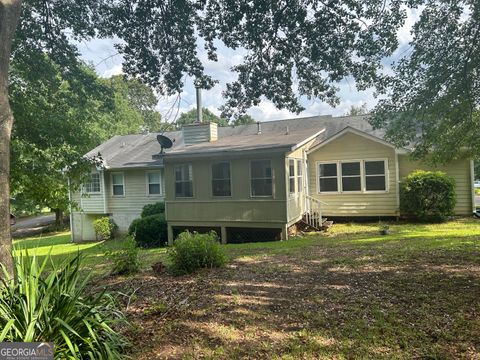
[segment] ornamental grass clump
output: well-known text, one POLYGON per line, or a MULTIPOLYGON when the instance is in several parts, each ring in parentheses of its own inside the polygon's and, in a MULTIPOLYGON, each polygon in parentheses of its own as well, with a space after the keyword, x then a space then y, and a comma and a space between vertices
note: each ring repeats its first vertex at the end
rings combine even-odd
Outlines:
POLYGON ((122 354, 127 342, 114 327, 125 321, 123 315, 117 308, 113 297, 104 292, 88 295, 87 287, 89 276, 84 277, 79 274, 81 258, 78 256, 56 267, 48 255, 41 263, 36 257, 30 257, 27 253, 14 258, 15 275, 11 276, 3 266, 0 287, 0 342, 53 342, 55 347, 55 359, 124 359, 122 354))
POLYGON ((223 266, 227 260, 222 248, 218 241, 217 233, 212 232, 205 234, 193 233, 186 231, 179 235, 171 248, 169 248, 167 253, 171 263, 171 270, 176 274, 188 274, 202 268, 211 268, 223 266))

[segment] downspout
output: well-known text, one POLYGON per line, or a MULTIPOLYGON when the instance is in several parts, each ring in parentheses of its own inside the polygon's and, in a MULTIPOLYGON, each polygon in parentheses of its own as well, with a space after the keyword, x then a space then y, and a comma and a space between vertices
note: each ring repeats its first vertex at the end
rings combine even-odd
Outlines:
POLYGON ((102 179, 103 205, 103 213, 106 214, 107 214, 107 208, 108 210, 107 203, 107 198, 106 194, 107 192, 106 188, 105 175, 105 171, 103 170, 101 171, 102 175, 102 179))

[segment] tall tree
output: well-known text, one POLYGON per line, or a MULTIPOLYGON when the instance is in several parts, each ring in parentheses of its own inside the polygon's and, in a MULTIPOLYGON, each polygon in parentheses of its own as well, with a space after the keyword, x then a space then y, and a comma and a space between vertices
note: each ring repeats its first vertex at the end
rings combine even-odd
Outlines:
POLYGON ((55 211, 58 225, 63 221, 63 213, 69 206, 67 181, 63 169, 69 168, 68 174, 73 184, 78 184, 82 177, 81 169, 89 170, 85 165, 83 154, 115 135, 137 133, 153 127, 158 130, 162 124, 160 115, 155 109, 157 101, 151 88, 135 80, 129 80, 122 76, 116 76, 109 79, 100 79, 93 70, 84 65, 82 77, 65 80, 58 68, 47 56, 37 58, 35 72, 30 71, 30 64, 26 64, 13 62, 10 74, 10 99, 13 112, 16 120, 13 129, 11 159, 11 193, 17 207, 29 210, 48 207, 55 211))
POLYGON ((367 105, 367 103, 363 103, 362 105, 358 106, 352 105, 349 110, 345 113, 345 116, 355 116, 368 114, 369 112, 367 105))
POLYGON ((13 265, 11 257, 10 218, 10 188, 9 184, 10 170, 10 140, 13 123, 13 116, 10 107, 8 97, 8 74, 12 42, 21 10, 21 0, 0 0, 0 261, 9 272, 13 272, 13 265))
POLYGON ((412 30, 413 39, 406 54, 393 68, 394 74, 378 84, 380 89, 388 96, 379 102, 371 123, 377 127, 386 127, 387 137, 398 146, 413 145, 415 157, 428 159, 435 162, 444 162, 467 156, 480 159, 480 2, 471 0, 449 1, 436 0, 412 2, 420 14, 412 30))
POLYGON ((168 1, 58 0, 42 2, 31 0, 25 0, 12 54, 10 48, 21 7, 21 0, 0 0, 0 114, 5 114, 0 123, 0 184, 1 188, 0 217, 0 243, 5 251, 10 247, 8 212, 9 141, 13 120, 8 104, 7 81, 9 59, 26 62, 45 53, 62 68, 65 76, 76 76, 78 53, 75 46, 80 40, 99 36, 120 38, 118 48, 124 59, 124 71, 155 87, 159 94, 173 94, 182 91, 185 75, 194 78, 197 84, 206 88, 212 87, 216 80, 206 74, 197 50, 198 36, 204 41, 209 60, 217 61, 216 46, 219 42, 232 49, 244 48, 248 52, 242 63, 231 69, 239 75, 227 87, 223 112, 226 118, 241 115, 250 107, 259 103, 264 98, 271 100, 276 106, 298 112, 303 109, 299 101, 299 96, 314 97, 332 104, 338 103, 337 82, 352 75, 361 90, 376 81, 382 58, 391 54, 397 46, 396 29, 403 24, 405 15, 401 0, 393 0, 387 3, 383 0, 314 1, 306 0, 267 0, 246 2, 238 0, 192 0, 168 1))
POLYGON ((233 125, 237 126, 240 125, 244 125, 251 124, 255 123, 255 120, 249 115, 243 115, 241 116, 240 116, 233 121, 233 125))
MULTIPOLYGON (((181 128, 181 126, 193 123, 197 121, 197 109, 195 108, 183 113, 182 113, 178 119, 177 118, 176 124, 177 128, 181 128)), ((202 108, 202 120, 205 122, 214 122, 221 126, 228 126, 228 120, 217 116, 208 109, 206 108, 202 108)))

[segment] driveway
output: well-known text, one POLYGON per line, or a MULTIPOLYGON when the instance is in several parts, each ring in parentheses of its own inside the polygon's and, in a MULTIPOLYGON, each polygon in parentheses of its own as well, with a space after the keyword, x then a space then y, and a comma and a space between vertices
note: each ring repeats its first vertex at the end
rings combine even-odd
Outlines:
POLYGON ((34 235, 40 233, 47 227, 55 222, 55 214, 48 214, 40 215, 21 219, 17 219, 17 223, 11 228, 12 232, 12 237, 17 238, 29 236, 34 235))
POLYGON ((480 208, 480 196, 475 196, 475 201, 477 208, 480 208))

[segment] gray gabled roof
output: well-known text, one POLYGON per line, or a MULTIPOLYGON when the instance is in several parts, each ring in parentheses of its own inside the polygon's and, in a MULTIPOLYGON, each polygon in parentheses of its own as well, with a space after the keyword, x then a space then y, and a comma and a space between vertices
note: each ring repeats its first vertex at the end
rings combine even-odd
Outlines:
MULTIPOLYGON (((257 124, 223 127, 218 127, 218 141, 208 142, 185 146, 182 131, 167 132, 162 134, 173 140, 173 147, 165 150, 164 156, 168 157, 172 156, 207 155, 214 153, 227 153, 274 149, 285 150, 299 144, 320 132, 315 143, 322 142, 346 128, 351 127, 379 138, 383 138, 383 131, 373 129, 367 120, 367 116, 357 116, 335 117, 329 115, 263 122, 261 124, 261 134, 257 134, 258 128, 257 124)), ((158 156, 161 149, 156 139, 158 133, 116 136, 87 153, 86 156, 91 157, 100 154, 106 167, 111 169, 156 167, 163 166, 163 156, 158 156)))

